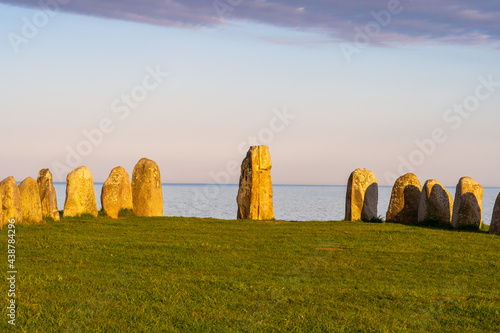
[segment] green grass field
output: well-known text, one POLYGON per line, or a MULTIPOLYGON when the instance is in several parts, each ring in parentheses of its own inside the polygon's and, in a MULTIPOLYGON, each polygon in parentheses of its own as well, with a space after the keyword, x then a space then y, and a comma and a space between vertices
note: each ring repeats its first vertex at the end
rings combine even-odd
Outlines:
MULTIPOLYGON (((60 222, 46 222, 42 225, 16 226, 17 309, 16 330, 30 332, 498 332, 500 325, 500 237, 481 232, 459 231, 381 223, 343 222, 265 222, 166 217, 162 218, 145 218, 129 217, 125 219, 90 218, 65 219, 60 222)), ((2 316, 0 332, 14 329, 7 322, 8 286, 7 281, 2 288, 2 316)), ((1 239, 7 276, 7 232, 4 226, 1 239)))

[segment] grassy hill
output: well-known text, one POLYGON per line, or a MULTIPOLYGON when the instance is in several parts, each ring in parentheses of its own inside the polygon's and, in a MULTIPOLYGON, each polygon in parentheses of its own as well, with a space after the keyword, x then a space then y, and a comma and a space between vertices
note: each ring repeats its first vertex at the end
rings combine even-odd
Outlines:
MULTIPOLYGON (((125 219, 89 218, 67 219, 35 226, 16 226, 17 310, 16 330, 30 332, 329 332, 497 332, 500 325, 500 237, 481 232, 459 231, 381 223, 343 222, 267 222, 165 217, 161 218, 144 218, 130 217, 125 219)), ((13 327, 7 323, 6 311, 8 286, 6 282, 3 287, 1 332, 13 327)), ((1 238, 7 253, 7 233, 4 227, 1 238)))

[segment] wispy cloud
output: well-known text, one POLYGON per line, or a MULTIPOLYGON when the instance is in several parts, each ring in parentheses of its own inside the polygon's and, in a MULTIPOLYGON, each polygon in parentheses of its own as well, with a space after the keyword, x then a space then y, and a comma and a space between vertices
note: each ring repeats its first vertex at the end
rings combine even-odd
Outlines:
POLYGON ((331 43, 331 40, 326 39, 306 38, 288 38, 280 37, 282 38, 270 37, 262 37, 261 39, 265 40, 271 43, 285 45, 311 45, 320 44, 331 43))
MULTIPOLYGON (((500 39, 500 2, 496 0, 475 1, 463 0, 371 0, 348 1, 342 0, 312 0, 308 1, 288 0, 244 0, 239 1, 215 0, 225 5, 227 15, 221 17, 215 8, 213 0, 194 0, 188 1, 168 0, 65 0, 60 10, 78 14, 184 28, 213 27, 228 24, 228 20, 242 20, 298 29, 324 34, 327 39, 351 41, 356 34, 356 28, 361 28, 374 19, 372 13, 387 9, 390 3, 399 2, 403 9, 376 37, 372 42, 388 45, 424 43, 499 45, 500 39)), ((0 2, 17 6, 40 7, 40 2, 46 2, 50 0, 0 0, 0 2)), ((292 41, 278 41, 269 37, 270 42, 297 43, 292 41)))

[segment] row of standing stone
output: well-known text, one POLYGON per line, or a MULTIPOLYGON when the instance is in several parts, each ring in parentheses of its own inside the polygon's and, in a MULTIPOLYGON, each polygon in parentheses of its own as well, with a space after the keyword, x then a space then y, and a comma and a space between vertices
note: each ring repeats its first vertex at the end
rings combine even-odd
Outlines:
MULTIPOLYGON (((123 209, 133 210, 136 216, 163 216, 163 202, 160 172, 156 162, 143 157, 134 168, 131 184, 129 175, 123 167, 117 167, 112 170, 102 189, 101 196, 101 204, 109 217, 118 218, 119 212, 123 209)), ((29 177, 24 180, 18 186, 13 176, 6 178, 0 184, 0 204, 2 208, 0 214, 1 226, 7 224, 9 220, 14 219, 18 222, 28 224, 41 222, 45 216, 57 221, 60 219, 57 203, 56 193, 53 183, 52 175, 48 169, 44 169, 39 172, 37 180, 29 177)), ((88 167, 82 166, 70 172, 67 177, 66 184, 66 197, 63 214, 64 217, 72 217, 87 214, 97 217, 98 211, 95 196, 93 177, 88 167)))
MULTIPOLYGON (((482 203, 483 187, 469 177, 461 178, 456 188, 455 202, 442 184, 435 180, 427 180, 422 188, 418 179, 414 174, 409 173, 397 179, 392 190, 390 202, 386 215, 386 222, 413 224, 428 220, 451 225, 456 228, 467 226, 480 227, 482 222, 482 203)), ((163 199, 159 166, 153 161, 143 157, 134 167, 132 181, 123 166, 114 168, 103 186, 101 194, 101 204, 109 217, 117 218, 121 210, 132 210, 138 216, 163 216, 163 199)), ((6 178, 0 184, 0 218, 2 226, 12 219, 26 223, 39 223, 45 216, 59 221, 57 201, 51 173, 47 168, 39 172, 37 180, 29 177, 18 185, 13 177, 6 178)), ((272 166, 268 146, 251 146, 242 163, 237 202, 238 206, 237 219, 269 220, 274 218, 272 183, 270 174, 272 166)), ((358 169, 351 173, 347 185, 345 219, 351 221, 377 219, 378 185, 374 173, 366 169, 358 169)), ((71 217, 87 214, 98 216, 97 204, 95 197, 93 177, 89 169, 83 166, 72 171, 68 174, 66 182, 66 196, 63 217, 71 217)), ((500 193, 495 203, 490 229, 491 233, 500 234, 500 193)))
MULTIPOLYGON (((127 172, 122 166, 114 168, 103 185, 101 193, 101 204, 108 217, 117 218, 121 210, 132 210, 136 216, 163 216, 163 199, 159 166, 153 161, 143 157, 135 166, 132 175, 132 183, 127 172)), ((32 223, 39 223, 45 216, 58 221, 60 217, 57 205, 57 200, 51 173, 48 169, 42 169, 39 174, 37 181, 30 177, 22 181, 18 188, 14 177, 8 177, 0 183, 0 203, 3 207, 0 213, 1 227, 11 219, 27 224, 32 223)), ((266 146, 251 146, 242 164, 239 190, 237 198, 238 208, 237 219, 274 219, 274 213, 272 200, 271 163, 269 151, 266 146)), ((67 175, 66 184, 66 196, 63 213, 63 217, 72 217, 88 214, 97 217, 98 211, 95 196, 93 177, 91 172, 87 167, 83 166, 72 171, 67 175)))
MULTIPOLYGON (((465 176, 459 180, 456 189, 455 202, 450 194, 441 183, 433 179, 427 180, 422 188, 419 180, 414 174, 408 173, 397 179, 393 187, 390 201, 386 216, 386 222, 410 224, 416 224, 423 221, 431 221, 442 224, 449 224, 455 228, 460 228, 469 226, 480 228, 482 223, 482 207, 483 187, 471 178, 465 176)), ((239 188, 237 201, 238 205, 238 218, 244 218, 262 220, 274 218, 272 195, 272 185, 270 173, 271 167, 271 160, 268 147, 264 146, 253 146, 249 151, 242 164, 239 188)), ((378 219, 377 211, 378 201, 378 186, 376 178, 372 171, 365 169, 357 169, 351 173, 348 180, 346 197, 345 220, 352 221, 378 219)), ((496 234, 500 234, 500 193, 496 200, 489 231, 496 234)))
POLYGON ((56 194, 52 180, 52 175, 48 169, 44 169, 39 172, 37 181, 30 177, 22 181, 18 187, 16 180, 12 176, 5 179, 0 183, 0 203, 2 208, 0 215, 1 226, 8 223, 9 220, 14 219, 18 222, 36 223, 41 221, 44 216, 53 218, 55 220, 59 220, 59 213, 57 209, 56 194))
MULTIPOLYGON (((451 195, 439 181, 432 179, 426 181, 422 188, 418 178, 411 172, 398 178, 393 187, 390 201, 386 216, 386 222, 410 224, 416 224, 423 221, 431 221, 443 224, 449 224, 455 228, 471 227, 480 228, 482 224, 482 209, 483 187, 470 177, 462 177, 457 184, 454 201, 451 195)), ((348 181, 346 199, 346 220, 369 220, 377 218, 378 192, 378 185, 374 174, 368 169, 357 169, 350 176, 348 181)), ((496 234, 500 234, 500 193, 496 200, 489 231, 496 234)))

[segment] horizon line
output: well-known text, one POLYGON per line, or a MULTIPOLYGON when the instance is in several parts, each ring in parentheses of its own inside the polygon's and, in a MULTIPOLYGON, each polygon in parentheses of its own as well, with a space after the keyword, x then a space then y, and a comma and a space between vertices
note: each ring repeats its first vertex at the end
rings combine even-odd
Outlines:
MULTIPOLYGON (((271 184, 274 186, 308 186, 329 187, 327 186, 336 187, 344 187, 348 184, 339 185, 327 184, 271 184)), ((213 183, 160 183, 163 185, 217 185, 221 186, 228 185, 233 186, 237 186, 240 184, 234 183, 225 184, 213 183)), ((500 188, 500 186, 483 186, 484 189, 491 189, 500 188)), ((444 188, 456 188, 456 185, 445 185, 444 188)), ((379 183, 378 187, 388 187, 392 188, 394 186, 388 185, 380 185, 379 183)), ((55 184, 66 184, 66 182, 52 182, 55 184)), ((94 182, 94 184, 104 184, 104 182, 94 182)))

